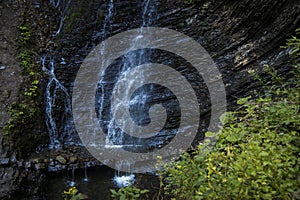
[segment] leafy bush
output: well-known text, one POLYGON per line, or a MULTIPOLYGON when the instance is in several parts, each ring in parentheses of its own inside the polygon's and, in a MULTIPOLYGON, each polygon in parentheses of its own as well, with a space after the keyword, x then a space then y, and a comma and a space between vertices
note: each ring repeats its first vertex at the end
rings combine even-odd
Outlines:
MULTIPOLYGON (((223 129, 218 132, 219 139, 214 149, 207 156, 203 156, 203 151, 205 151, 205 145, 200 145, 193 155, 186 154, 182 156, 181 160, 166 166, 162 173, 163 181, 164 193, 169 196, 175 199, 287 199, 300 199, 300 174, 299 170, 300 154, 300 117, 299 113, 300 85, 299 80, 300 74, 299 63, 295 65, 294 78, 284 82, 275 72, 272 68, 266 66, 266 72, 272 76, 272 86, 268 86, 266 93, 255 99, 249 97, 241 99, 237 102, 240 106, 237 111, 226 113, 226 118, 223 118, 224 125, 223 129)), ((288 46, 293 47, 292 51, 297 61, 299 53, 300 40, 293 36, 293 39, 288 41, 288 46)))
POLYGON ((149 190, 143 189, 143 190, 138 188, 134 186, 126 186, 128 187, 121 188, 117 191, 113 189, 109 190, 111 191, 111 196, 113 199, 126 200, 135 200, 139 199, 145 194, 149 192, 149 190))

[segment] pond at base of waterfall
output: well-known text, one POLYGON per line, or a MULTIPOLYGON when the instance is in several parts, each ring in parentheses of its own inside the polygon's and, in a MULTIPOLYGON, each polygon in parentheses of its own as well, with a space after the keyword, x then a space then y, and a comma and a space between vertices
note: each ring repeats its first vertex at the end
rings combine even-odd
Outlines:
POLYGON ((88 168, 87 170, 83 169, 67 170, 49 174, 43 185, 41 190, 42 194, 42 199, 62 199, 62 195, 64 190, 66 190, 70 187, 74 186, 78 189, 80 193, 88 195, 89 199, 93 199, 97 200, 104 199, 111 199, 110 194, 111 196, 110 189, 117 189, 120 187, 128 185, 132 181, 140 188, 146 189, 150 190, 149 197, 153 196, 154 197, 159 187, 159 181, 157 176, 149 174, 130 174, 121 172, 117 172, 109 167, 103 166, 96 167, 88 168))

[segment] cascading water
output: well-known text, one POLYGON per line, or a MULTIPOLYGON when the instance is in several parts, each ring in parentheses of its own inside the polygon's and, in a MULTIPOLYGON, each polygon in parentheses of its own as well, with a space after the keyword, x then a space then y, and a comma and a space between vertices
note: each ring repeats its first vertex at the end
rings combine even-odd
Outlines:
POLYGON ((55 74, 55 59, 50 56, 43 56, 41 59, 42 66, 42 70, 49 76, 48 82, 46 86, 45 92, 46 122, 47 127, 50 141, 49 146, 50 149, 57 149, 61 148, 63 144, 72 144, 74 143, 73 139, 75 138, 70 136, 73 132, 73 127, 71 107, 71 99, 69 93, 67 89, 58 79, 55 74), (58 119, 54 118, 54 113, 60 113, 60 118, 58 119), (64 126, 57 126, 58 121, 64 123, 64 126), (63 101, 58 102, 58 95, 63 101))
POLYGON ((87 163, 85 163, 84 166, 84 179, 83 180, 84 182, 88 182, 89 178, 88 179, 87 167, 87 163))
POLYGON ((112 31, 112 20, 113 14, 114 4, 113 0, 110 0, 108 5, 107 8, 107 13, 106 13, 102 28, 102 30, 100 31, 96 29, 94 31, 92 38, 94 40, 98 38, 104 39, 107 35, 109 33, 112 31))
MULTIPOLYGON (((46 88, 45 94, 46 116, 46 120, 50 141, 49 149, 59 149, 65 144, 81 144, 75 132, 71 111, 71 89, 66 86, 64 82, 60 80, 54 72, 59 65, 66 65, 66 61, 56 55, 51 57, 47 56, 42 57, 43 70, 50 76, 46 88)), ((115 121, 111 119, 107 120, 106 116, 111 114, 110 112, 103 117, 99 116, 100 124, 104 124, 105 129, 107 129, 107 147, 118 147, 131 146, 136 149, 139 146, 143 147, 144 143, 137 143, 137 141, 131 141, 130 139, 124 140, 124 135, 117 132, 115 121)), ((114 81, 115 81, 128 70, 143 63, 148 63, 151 52, 142 49, 139 51, 131 52, 124 56, 119 64, 118 71, 114 81)), ((91 37, 91 41, 99 39, 103 40, 112 34, 114 13, 115 12, 114 1, 110 0, 106 7, 107 11, 104 18, 103 24, 99 32, 97 26, 91 37)), ((145 0, 142 4, 140 27, 146 27, 152 25, 156 18, 156 1, 145 0)), ((58 29, 53 37, 57 37, 60 32, 70 4, 70 0, 52 0, 49 2, 61 12, 61 18, 58 29)), ((144 111, 141 106, 145 105, 147 98, 146 92, 140 91, 140 94, 135 96, 130 103, 136 108, 140 107, 140 112, 144 111)), ((107 95, 103 92, 98 94, 98 109, 102 112, 106 112, 106 107, 107 95)), ((99 80, 99 88, 104 87, 106 80, 99 80)), ((136 43, 141 35, 141 34, 136 35, 136 43)), ((139 114, 140 116, 136 115, 135 118, 146 118, 139 114)), ((139 75, 140 77, 144 76, 143 71, 141 71, 139 75)), ((156 145, 160 141, 156 141, 151 145, 156 145)), ((136 45, 135 43, 131 43, 132 47, 136 45)), ((143 79, 141 77, 140 82, 142 83, 143 79)), ((120 107, 125 105, 116 105, 120 107)), ((132 95, 128 93, 127 95, 132 95)), ((150 148, 149 146, 145 148, 150 148)))
MULTIPOLYGON (((126 146, 128 147, 133 146, 135 149, 139 146, 144 146, 129 140, 125 141, 124 134, 119 132, 115 121, 116 120, 110 117, 107 121, 104 114, 99 116, 100 120, 99 123, 107 127, 107 131, 106 144, 107 148, 121 148, 126 146)), ((116 74, 115 80, 113 80, 113 84, 117 82, 119 78, 134 67, 146 63, 150 63, 149 59, 151 52, 141 49, 141 50, 127 53, 117 65, 116 69, 112 74, 116 74)), ((154 21, 156 17, 155 12, 156 14, 155 2, 153 1, 147 0, 143 2, 142 10, 141 25, 141 29, 140 33, 135 36, 136 38, 135 43, 130 44, 133 50, 137 44, 142 36, 143 27, 151 26, 154 21)), ((111 84, 112 80, 103 79, 99 81, 99 86, 102 91, 98 100, 99 111, 103 111, 106 106, 104 105, 108 98, 105 93, 105 87, 110 84, 111 84)), ((128 103, 131 105, 139 104, 140 107, 145 105, 148 97, 146 91, 140 91, 139 95, 137 95, 128 103)), ((108 18, 106 16, 103 30, 108 29, 107 25, 111 25, 110 19, 112 15, 113 1, 111 1, 108 11, 108 18)), ((127 102, 120 102, 114 106, 117 107, 125 108, 127 102)), ((130 98, 132 94, 130 94, 129 89, 122 94, 130 98)), ((139 78, 140 86, 143 85, 143 78, 139 78)), ((142 69, 139 74, 140 77, 146 76, 144 75, 142 69)), ((134 118, 143 118, 140 113, 139 116, 135 115, 134 118)), ((111 109, 107 115, 111 115, 113 111, 111 109)), ((135 129, 129 128, 132 133, 135 129)), ((105 51, 104 46, 100 51, 105 51)), ((137 107, 134 108, 137 109, 137 107)), ((142 110, 142 108, 139 109, 142 110)))
POLYGON ((61 32, 63 25, 63 23, 65 19, 67 13, 71 0, 50 0, 50 2, 56 9, 60 8, 61 16, 61 17, 58 30, 57 29, 56 33, 53 35, 56 36, 61 32))
MULTIPOLYGON (((48 148, 51 149, 60 149, 65 144, 78 144, 78 138, 74 137, 74 126, 72 121, 71 104, 71 98, 68 90, 64 85, 57 77, 55 73, 55 66, 58 59, 53 56, 45 56, 44 54, 41 58, 42 69, 48 76, 48 81, 45 90, 45 106, 46 124, 50 142, 48 148), (63 124, 63 126, 58 125, 58 123, 63 124), (58 118, 55 116, 59 116, 58 118)), ((50 4, 52 4, 55 8, 59 10, 61 16, 58 29, 52 37, 57 37, 61 32, 66 15, 71 1, 69 0, 50 0, 50 4)), ((65 65, 66 63, 62 57, 60 64, 65 65)))
POLYGON ((71 177, 72 175, 71 180, 69 184, 71 188, 72 187, 76 185, 75 178, 75 173, 76 167, 77 166, 73 165, 71 167, 71 174, 72 172, 71 177))
MULTIPOLYGON (((115 65, 115 69, 113 70, 112 75, 116 75, 114 80, 104 78, 99 81, 98 86, 99 89, 97 94, 98 98, 98 113, 99 123, 102 124, 102 128, 107 129, 106 142, 106 148, 126 148, 133 149, 142 148, 146 149, 144 143, 140 141, 138 142, 126 137, 117 127, 116 120, 110 115, 114 114, 114 110, 107 109, 107 102, 110 98, 105 92, 107 88, 111 89, 121 76, 133 68, 142 64, 151 62, 149 59, 151 52, 142 49, 139 51, 130 52, 123 57, 119 63, 115 65)), ((147 0, 143 2, 142 11, 141 23, 140 27, 144 27, 150 26, 155 21, 156 15, 155 1, 147 0)), ((134 174, 128 173, 123 173, 118 169, 113 180, 118 187, 125 187, 134 183, 134 174)), ((144 111, 144 107, 147 103, 148 96, 146 90, 142 89, 128 104, 136 107, 133 108, 138 109, 142 112, 144 111)), ((103 39, 106 35, 106 30, 111 30, 113 11, 114 5, 112 0, 111 0, 109 5, 107 14, 105 18, 102 35, 103 39)), ((135 36, 136 38, 135 42, 129 45, 134 49, 137 44, 140 37, 142 37, 142 33, 143 29, 141 28, 141 32, 135 36)), ((143 114, 137 112, 134 117, 140 121, 139 125, 144 123, 142 119, 144 119, 143 114)), ((128 107, 127 102, 120 102, 114 106, 116 108, 124 108, 128 107)), ((140 78, 146 75, 141 70, 139 73, 139 84, 143 86, 143 78, 140 78)), ((125 165, 129 169, 125 171, 130 171, 131 163, 121 163, 120 169, 125 165)), ((130 98, 131 96, 129 90, 122 94, 130 98)), ((133 127, 128 127, 131 132, 135 131, 133 127)), ((105 45, 100 51, 105 51, 105 45)))
MULTIPOLYGON (((76 133, 72 117, 71 106, 71 95, 70 97, 71 89, 63 84, 65 83, 59 79, 55 73, 55 69, 61 65, 65 65, 67 64, 64 58, 59 58, 58 55, 53 55, 49 56, 42 56, 41 61, 43 70, 49 77, 45 90, 45 107, 46 121, 47 129, 50 141, 48 149, 61 149, 64 144, 71 145, 82 145, 76 133)), ((102 28, 100 32, 96 31, 96 29, 91 39, 92 41, 96 38, 103 38, 107 36, 112 26, 111 21, 113 13, 113 9, 114 5, 113 0, 110 0, 107 7, 107 13, 106 13, 102 28)), ((50 3, 59 11, 61 16, 58 29, 54 35, 51 36, 58 37, 63 27, 63 24, 67 14, 71 1, 69 0, 50 0, 50 3)))

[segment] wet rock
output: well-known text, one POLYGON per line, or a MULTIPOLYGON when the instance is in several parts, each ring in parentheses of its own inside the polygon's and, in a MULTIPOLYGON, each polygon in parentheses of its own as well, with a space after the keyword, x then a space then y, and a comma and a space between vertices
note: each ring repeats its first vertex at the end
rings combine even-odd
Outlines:
POLYGON ((102 164, 97 160, 92 160, 94 161, 89 161, 85 163, 85 166, 88 167, 98 166, 102 164))
POLYGON ((38 163, 42 163, 45 161, 43 159, 39 158, 35 158, 33 159, 32 159, 29 161, 35 164, 38 163))
POLYGON ((9 158, 2 158, 4 159, 0 159, 0 165, 8 165, 10 160, 9 158))
POLYGON ((27 169, 32 167, 32 162, 28 161, 26 162, 25 163, 25 168, 27 168, 27 169))
POLYGON ((35 169, 38 170, 45 169, 46 167, 45 163, 38 163, 36 164, 35 165, 35 169))
POLYGON ((68 162, 67 161, 63 156, 60 155, 56 157, 56 160, 60 163, 64 165, 68 162))
POLYGON ((40 2, 34 1, 33 4, 35 8, 40 8, 40 2))
POLYGON ((51 172, 55 172, 60 171, 66 168, 65 167, 65 166, 58 163, 59 164, 50 164, 48 167, 48 171, 51 172))
POLYGON ((17 161, 17 166, 19 167, 23 167, 24 166, 24 162, 22 161, 17 161))
POLYGON ((78 160, 77 157, 73 156, 72 155, 69 159, 69 163, 72 164, 76 162, 78 160))

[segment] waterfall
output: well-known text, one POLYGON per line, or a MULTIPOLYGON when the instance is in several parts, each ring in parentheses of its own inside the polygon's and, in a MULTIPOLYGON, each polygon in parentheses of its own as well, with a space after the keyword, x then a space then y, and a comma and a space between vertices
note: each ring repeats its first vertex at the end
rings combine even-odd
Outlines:
MULTIPOLYGON (((132 94, 127 90, 123 93, 123 97, 131 100, 128 102, 121 102, 110 105, 112 93, 107 94, 107 90, 113 90, 119 80, 125 77, 127 72, 143 64, 151 63, 151 56, 152 52, 146 49, 139 49, 128 53, 123 56, 113 65, 111 73, 108 69, 107 76, 100 79, 98 83, 98 88, 96 91, 96 110, 100 126, 106 133, 106 148, 122 148, 132 151, 144 151, 148 149, 155 148, 166 142, 153 137, 149 139, 142 139, 131 136, 128 132, 133 133, 136 129, 136 125, 141 126, 147 126, 151 121, 149 114, 150 107, 158 106, 162 107, 162 103, 153 102, 153 98, 158 98, 153 93, 157 89, 157 85, 151 85, 143 86, 144 77, 148 75, 142 70, 138 71, 138 80, 129 80, 129 85, 138 83, 141 87, 137 88, 137 92, 132 94), (120 109, 124 109, 124 107, 131 110, 133 120, 136 124, 134 125, 122 125, 128 127, 123 132, 119 125, 123 121, 116 121, 113 116, 120 109)), ((46 120, 50 140, 49 149, 59 149, 65 144, 79 144, 77 135, 74 126, 71 109, 71 84, 65 83, 63 77, 60 81, 58 74, 55 73, 55 68, 59 69, 59 66, 66 66, 70 64, 62 58, 58 57, 44 56, 42 59, 42 67, 44 71, 49 77, 45 92, 46 120), (61 58, 61 62, 57 61, 61 58)), ((130 45, 133 50, 139 45, 139 41, 143 34, 143 27, 153 26, 156 23, 157 15, 156 11, 157 1, 145 0, 140 5, 140 17, 137 18, 139 23, 140 30, 135 39, 130 45)), ((106 13, 103 20, 101 30, 96 25, 91 36, 91 41, 98 40, 104 40, 114 33, 114 22, 118 5, 113 0, 109 0, 106 6, 106 13)), ((59 28, 55 35, 59 34, 65 17, 69 8, 70 0, 51 0, 51 4, 61 11, 61 20, 59 28)), ((159 137, 170 137, 165 133, 158 133, 159 137)), ((104 45, 100 51, 106 51, 104 45)), ((169 98, 173 94, 169 93, 166 98, 169 98)), ((165 111, 162 111, 161 115, 165 116, 165 111)))
MULTIPOLYGON (((65 144, 79 144, 72 117, 71 108, 71 89, 65 85, 64 80, 60 80, 55 72, 55 68, 59 66, 68 64, 63 58, 47 56, 41 57, 43 71, 49 76, 45 91, 46 123, 50 140, 49 149, 60 149, 65 144), (61 58, 61 62, 57 61, 61 58)), ((131 141, 131 139, 124 138, 124 134, 118 131, 116 121, 110 117, 112 113, 110 109, 107 110, 107 102, 109 98, 106 93, 107 80, 99 80, 99 88, 102 92, 97 93, 98 97, 96 104, 98 111, 99 122, 107 131, 106 145, 110 148, 119 148, 126 146, 136 148, 140 146, 142 147, 145 142, 131 141)), ((142 50, 135 52, 131 52, 124 56, 119 64, 117 75, 114 80, 109 80, 108 82, 115 81, 127 71, 136 66, 149 62, 149 57, 151 53, 142 49, 142 50)), ((107 2, 106 9, 106 13, 100 30, 96 29, 91 37, 92 42, 96 38, 104 40, 113 33, 113 20, 115 15, 116 7, 114 1, 112 0, 107 2)), ((156 1, 145 0, 141 5, 140 27, 144 27, 151 26, 156 18, 156 1)), ((60 11, 61 17, 58 30, 54 36, 57 36, 61 31, 64 20, 67 15, 71 0, 50 0, 51 4, 60 11)), ((148 96, 141 90, 141 94, 135 96, 135 98, 129 103, 136 107, 138 105, 140 112, 144 111, 142 107, 146 104, 148 96)), ((140 34, 136 35, 136 43, 131 44, 133 48, 139 41, 140 34)), ((139 113, 135 118, 143 118, 144 120, 143 114, 139 113)), ((143 77, 143 72, 142 70, 138 76, 143 77)), ((120 106, 126 106, 121 104, 116 106, 117 108, 120 106)), ((133 126, 130 131, 134 131, 133 126)), ((128 98, 131 94, 127 93, 128 98)), ((141 84, 144 79, 141 78, 141 84)), ((103 47, 103 52, 106 47, 103 47)))
POLYGON ((72 130, 72 121, 71 114, 72 116, 71 109, 71 99, 69 93, 67 89, 58 79, 55 74, 55 59, 50 56, 42 56, 41 61, 42 66, 42 70, 48 75, 48 81, 45 90, 45 104, 46 124, 49 136, 50 141, 49 145, 49 149, 60 149, 64 143, 70 143, 70 144, 74 143, 72 136, 71 138, 72 130), (55 114, 58 114, 59 112, 60 118, 55 120, 55 114), (65 125, 61 127, 57 125, 59 121, 65 125))
POLYGON ((70 4, 71 0, 50 0, 50 4, 52 4, 55 8, 60 10, 61 18, 59 23, 59 27, 55 34, 53 35, 56 36, 60 33, 63 26, 63 23, 66 17, 67 12, 70 4))
MULTIPOLYGON (((72 121, 71 100, 68 89, 64 85, 57 77, 55 73, 56 58, 53 56, 49 56, 43 55, 41 58, 42 69, 48 76, 48 81, 45 90, 45 106, 46 124, 49 137, 50 140, 48 148, 51 149, 61 149, 64 144, 78 144, 77 140, 72 135, 74 132, 74 126, 72 121), (63 126, 59 126, 58 123, 63 124, 63 126), (58 114, 59 116, 58 120, 57 118, 58 114)), ((60 13, 60 18, 59 27, 55 34, 51 36, 55 37, 59 35, 62 29, 64 21, 68 11, 71 0, 50 0, 50 4, 54 6, 60 13)), ((65 65, 66 63, 63 57, 59 64, 65 65)))
MULTIPOLYGON (((42 70, 48 75, 48 81, 45 88, 45 106, 46 124, 49 137, 50 140, 49 145, 49 149, 61 149, 64 144, 73 144, 80 145, 79 139, 75 132, 72 116, 71 105, 71 100, 70 91, 65 85, 65 83, 60 80, 55 72, 55 68, 61 65, 65 65, 67 64, 64 58, 60 58, 57 56, 42 56, 41 59, 42 66, 42 70), (60 59, 62 61, 57 61, 60 59)), ((54 37, 58 36, 60 33, 71 2, 70 0, 50 0, 50 3, 60 12, 60 16, 59 28, 53 36, 54 37)), ((97 32, 93 37, 97 37, 101 36, 103 38, 110 32, 111 26, 111 20, 113 13, 114 3, 113 5, 113 0, 110 0, 107 7, 107 11, 101 32, 97 32)))
POLYGON ((92 39, 101 38, 103 40, 108 34, 112 32, 112 20, 114 13, 114 4, 113 0, 110 0, 107 7, 107 11, 105 17, 102 27, 100 31, 96 29, 95 31, 94 29, 94 35, 93 33, 92 39))
MULTIPOLYGON (((113 108, 109 113, 105 113, 109 116, 109 120, 103 116, 103 111, 106 107, 105 103, 109 98, 105 92, 106 91, 105 87, 112 82, 116 83, 119 78, 128 71, 134 67, 149 62, 150 53, 142 49, 142 50, 129 53, 122 58, 122 60, 116 68, 117 72, 117 75, 114 80, 101 79, 98 84, 101 92, 97 93, 100 97, 98 100, 98 107, 99 111, 98 115, 100 124, 105 125, 102 127, 106 127, 107 131, 106 142, 106 148, 136 148, 143 145, 140 143, 133 142, 129 139, 124 138, 124 134, 118 130, 117 125, 115 119, 111 117, 114 111, 113 108)), ((135 182, 135 175, 129 172, 133 171, 130 169, 132 164, 131 162, 126 162, 119 163, 119 169, 116 169, 116 173, 112 181, 119 187, 127 187, 135 182), (120 168, 124 169, 124 165, 127 168, 126 173, 121 172, 120 168)), ((143 1, 142 9, 141 26, 142 27, 150 26, 154 19, 155 10, 155 2, 151 2, 150 0, 143 1)), ((102 36, 105 36, 107 30, 111 30, 111 19, 113 15, 113 1, 111 0, 109 5, 108 10, 103 27, 103 31, 102 36)), ((147 96, 146 91, 142 91, 140 95, 135 96, 129 104, 138 104, 142 106, 146 105, 147 96)), ((117 110, 119 107, 123 108, 129 105, 123 105, 129 102, 120 102, 114 106, 117 110)), ((131 44, 132 48, 134 48, 142 34, 140 32, 136 37, 136 42, 131 44)), ((131 95, 128 88, 124 95, 130 98, 131 95)), ((141 71, 139 76, 142 77, 144 76, 143 71, 141 71)), ((106 47, 104 46, 100 51, 104 51, 106 47)), ((144 79, 140 79, 141 85, 144 79)), ((136 118, 142 118, 142 116, 136 116, 136 118)), ((129 131, 135 131, 132 127, 129 131)))
POLYGON ((72 176, 70 183, 69 182, 70 187, 72 187, 76 185, 75 176, 76 165, 74 163, 72 166, 72 172, 71 170, 72 176))
POLYGON ((89 181, 87 171, 87 162, 85 162, 84 165, 84 177, 83 181, 86 182, 88 182, 89 181))
MULTIPOLYGON (((139 51, 130 52, 123 57, 121 62, 115 67, 117 72, 115 79, 116 80, 111 80, 103 79, 99 81, 99 87, 102 92, 97 94, 101 97, 98 99, 99 113, 104 111, 103 110, 107 107, 106 102, 109 97, 105 94, 106 88, 112 82, 116 83, 120 77, 133 68, 142 64, 150 62, 149 59, 151 52, 142 49, 139 51)), ((105 129, 107 129, 106 146, 108 148, 116 148, 129 147, 136 148, 143 145, 124 138, 124 134, 120 132, 117 126, 115 119, 111 116, 114 111, 115 110, 111 110, 111 112, 105 114, 110 116, 108 120, 104 115, 104 117, 99 114, 99 123, 104 125, 105 129)), ((152 25, 156 18, 156 14, 155 1, 146 0, 142 3, 141 18, 141 22, 140 27, 146 27, 152 25)), ((113 6, 113 1, 111 0, 108 9, 105 19, 102 31, 104 31, 101 36, 105 36, 107 30, 111 30, 110 26, 112 26, 113 6)), ((136 96, 129 104, 134 105, 138 104, 140 107, 145 105, 148 97, 145 91, 141 91, 141 94, 136 96)), ((142 37, 142 28, 140 33, 135 36, 136 38, 135 42, 130 45, 134 49, 138 42, 140 37, 142 37)), ((118 104, 114 105, 116 109, 127 107, 126 102, 119 102, 118 104)), ((129 89, 123 94, 129 98, 133 94, 129 94, 129 89)), ((141 70, 138 77, 144 77, 143 70, 141 70)), ((142 85, 144 79, 140 78, 140 84, 142 85)), ((133 127, 129 128, 131 132, 135 131, 133 127)), ((140 116, 135 116, 135 118, 143 118, 140 113, 140 116)), ((104 46, 100 51, 104 51, 106 47, 104 46)), ((140 110, 144 110, 141 107, 140 110)))

